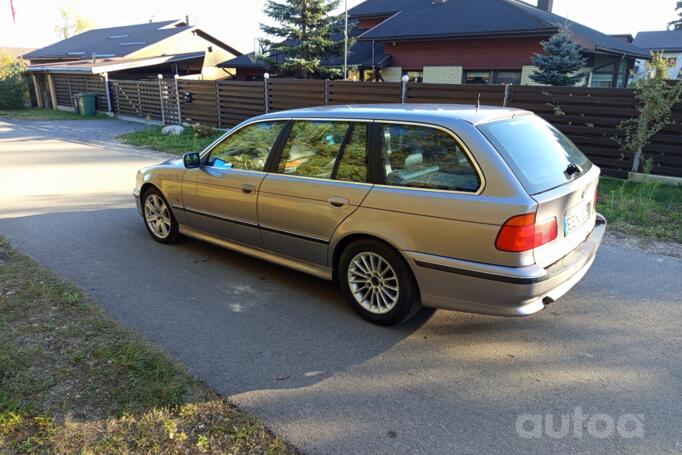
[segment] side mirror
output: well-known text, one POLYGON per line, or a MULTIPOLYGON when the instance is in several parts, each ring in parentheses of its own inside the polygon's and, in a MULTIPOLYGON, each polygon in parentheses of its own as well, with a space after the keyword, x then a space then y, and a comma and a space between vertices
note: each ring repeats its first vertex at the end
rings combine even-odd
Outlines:
POLYGON ((184 166, 188 169, 193 169, 201 167, 201 161, 199 153, 195 152, 190 152, 183 155, 183 160, 184 166))

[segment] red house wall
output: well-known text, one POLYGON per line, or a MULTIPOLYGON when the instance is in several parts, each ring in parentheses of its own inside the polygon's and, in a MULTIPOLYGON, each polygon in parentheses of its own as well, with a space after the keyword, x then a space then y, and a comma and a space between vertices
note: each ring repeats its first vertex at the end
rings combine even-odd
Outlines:
POLYGON ((420 70, 425 66, 463 66, 465 70, 519 70, 525 65, 530 65, 532 55, 543 52, 539 41, 547 38, 492 38, 486 39, 416 41, 396 42, 394 47, 389 41, 385 45, 385 52, 392 55, 391 66, 401 67, 405 70, 420 70))

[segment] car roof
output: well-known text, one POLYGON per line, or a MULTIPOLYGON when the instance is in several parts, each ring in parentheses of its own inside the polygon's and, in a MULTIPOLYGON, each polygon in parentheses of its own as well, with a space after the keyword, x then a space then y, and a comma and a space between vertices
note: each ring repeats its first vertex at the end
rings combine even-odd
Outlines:
POLYGON ((334 118, 370 120, 409 121, 415 122, 440 123, 455 120, 460 120, 475 125, 503 119, 521 115, 531 115, 531 112, 519 109, 493 106, 482 106, 451 104, 361 104, 314 107, 283 111, 262 116, 258 119, 307 118, 334 118))

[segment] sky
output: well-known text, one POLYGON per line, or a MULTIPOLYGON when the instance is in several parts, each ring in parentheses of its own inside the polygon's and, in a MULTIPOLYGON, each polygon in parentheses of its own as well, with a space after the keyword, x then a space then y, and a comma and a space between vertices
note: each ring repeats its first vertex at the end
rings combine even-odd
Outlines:
MULTIPOLYGON (((200 26, 206 31, 244 53, 253 51, 255 39, 263 36, 257 24, 267 21, 262 11, 265 0, 223 0, 219 2, 206 0, 119 0, 112 1, 92 0, 77 0, 76 10, 97 27, 106 27, 148 22, 150 18, 156 21, 171 19, 181 19, 189 15, 191 24, 200 26)), ((662 30, 676 17, 675 10, 676 0, 648 0, 644 2, 631 0, 555 0, 554 12, 575 21, 609 34, 626 33, 635 34, 639 31, 662 30)), ((0 46, 27 47, 43 47, 58 40, 54 29, 59 20, 58 7, 71 4, 73 0, 13 0, 16 13, 16 25, 13 24, 9 0, 0 0, 0 46)), ((348 0, 349 7, 359 4, 363 0, 348 0)), ((534 5, 537 0, 523 0, 534 5)))

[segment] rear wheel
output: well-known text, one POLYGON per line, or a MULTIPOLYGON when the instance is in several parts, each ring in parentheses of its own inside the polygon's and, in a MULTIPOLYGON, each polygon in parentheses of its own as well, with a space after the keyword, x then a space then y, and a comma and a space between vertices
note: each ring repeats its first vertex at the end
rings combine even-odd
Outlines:
POLYGON ((145 225, 152 238, 161 243, 169 244, 176 243, 180 238, 180 236, 178 224, 166 200, 158 189, 152 188, 144 193, 142 203, 145 225))
POLYGON ((416 281, 408 265, 398 252, 389 246, 377 241, 367 239, 354 242, 345 249, 339 261, 338 278, 343 291, 352 307, 363 317, 371 322, 382 325, 394 325, 402 323, 418 313, 421 306, 419 291, 416 281))

